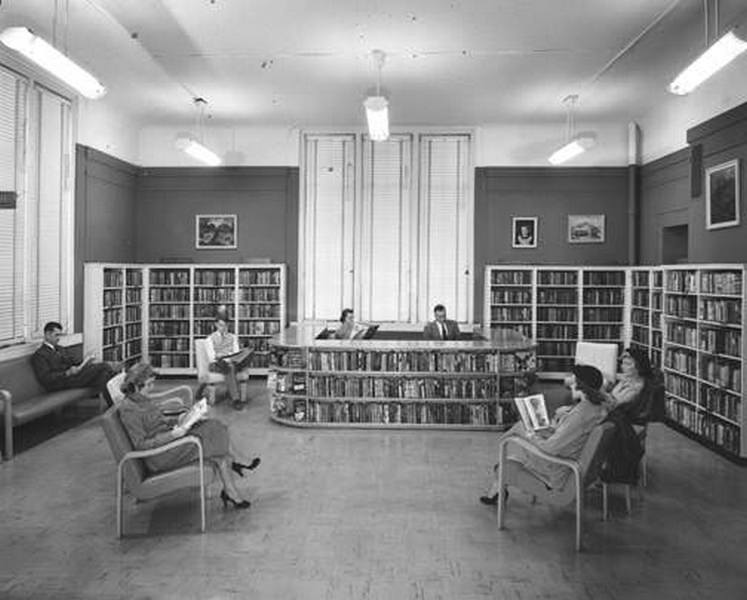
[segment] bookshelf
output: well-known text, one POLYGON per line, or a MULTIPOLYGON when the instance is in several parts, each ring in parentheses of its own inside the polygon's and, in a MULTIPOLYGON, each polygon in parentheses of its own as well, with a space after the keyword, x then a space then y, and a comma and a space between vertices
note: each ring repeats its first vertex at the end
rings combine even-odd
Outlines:
POLYGON ((249 372, 254 375, 266 374, 269 363, 269 338, 284 327, 286 320, 285 297, 285 265, 267 263, 254 265, 198 264, 121 265, 117 264, 89 263, 85 265, 86 317, 84 328, 84 349, 106 360, 123 360, 128 364, 145 358, 163 374, 192 374, 196 372, 194 354, 194 339, 207 336, 213 331, 213 320, 218 306, 225 305, 229 320, 229 329, 239 335, 239 344, 255 349, 249 372))
POLYGON ((746 353, 744 325, 744 317, 746 306, 744 284, 745 269, 743 265, 688 265, 663 267, 663 345, 662 352, 666 391, 668 418, 671 424, 730 457, 747 458, 747 440, 743 394, 745 388, 744 357, 746 353))
POLYGON ((283 424, 305 427, 479 429, 500 430, 516 420, 512 398, 526 393, 534 373, 535 355, 532 343, 515 333, 496 336, 491 340, 460 341, 336 340, 316 340, 314 336, 321 329, 311 323, 290 327, 271 341, 272 359, 268 381, 271 394, 271 413, 274 420, 283 424))
POLYGON ((649 356, 654 367, 661 368, 662 331, 662 272, 660 268, 640 267, 632 267, 631 272, 631 298, 630 321, 631 328, 630 345, 644 350, 649 356))
POLYGON ((511 328, 537 340, 538 370, 546 377, 561 377, 569 372, 573 364, 577 340, 617 343, 622 346, 628 339, 629 288, 628 269, 619 267, 523 266, 508 266, 487 265, 485 275, 485 299, 484 322, 492 328, 511 328))
POLYGON ((143 270, 139 266, 129 265, 106 266, 102 264, 87 264, 84 271, 86 286, 85 296, 84 343, 86 353, 93 353, 98 359, 115 362, 123 362, 127 367, 141 359, 143 352, 143 333, 142 304, 143 270))

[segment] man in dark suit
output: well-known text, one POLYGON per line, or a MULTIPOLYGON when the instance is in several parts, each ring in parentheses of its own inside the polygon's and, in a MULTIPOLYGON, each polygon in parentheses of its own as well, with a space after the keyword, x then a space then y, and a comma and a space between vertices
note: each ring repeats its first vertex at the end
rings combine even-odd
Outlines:
POLYGON ((458 339, 460 332, 457 322, 446 318, 446 310, 443 305, 439 304, 434 307, 434 314, 435 320, 428 323, 424 328, 423 335, 426 340, 454 340, 458 339))
POLYGON ((101 393, 109 406, 113 404, 106 387, 107 383, 115 373, 114 369, 107 363, 93 363, 93 356, 88 356, 78 365, 58 344, 62 331, 62 324, 55 322, 48 322, 44 328, 44 341, 31 358, 32 366, 37 379, 48 392, 80 387, 93 387, 101 393))

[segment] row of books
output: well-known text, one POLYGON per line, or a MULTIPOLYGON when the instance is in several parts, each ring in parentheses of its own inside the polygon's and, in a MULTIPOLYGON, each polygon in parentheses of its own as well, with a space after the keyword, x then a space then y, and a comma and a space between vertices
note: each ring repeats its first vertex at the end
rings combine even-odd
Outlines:
POLYGON ((700 319, 705 320, 736 325, 742 324, 742 310, 741 301, 737 300, 722 300, 702 299, 699 308, 698 315, 700 319))
POLYGON ((501 304, 505 303, 512 304, 531 304, 532 300, 531 289, 520 289, 510 288, 508 289, 493 289, 490 293, 490 302, 493 304, 501 304))
POLYGON ((308 391, 310 396, 327 397, 404 398, 489 399, 496 398, 498 394, 496 377, 484 377, 468 379, 459 379, 444 377, 351 377, 329 376, 310 374, 308 382, 308 391))
POLYGON ((740 447, 740 428, 720 419, 712 413, 707 413, 691 405, 670 398, 667 402, 667 407, 669 418, 693 432, 732 453, 738 454, 740 447))
POLYGON ((599 305, 622 305, 624 302, 624 293, 622 289, 585 289, 582 296, 584 304, 599 305))
POLYGON ((626 273, 623 271, 595 271, 584 271, 583 278, 584 285, 613 286, 624 286, 626 283, 626 273))
POLYGON ((151 285, 164 285, 162 286, 175 285, 186 286, 190 284, 190 274, 189 270, 151 269, 149 273, 149 281, 151 285))
POLYGON ((271 302, 280 302, 280 289, 277 287, 257 287, 255 288, 246 288, 240 289, 239 300, 241 302, 250 302, 254 301, 271 302))
POLYGON ((149 332, 151 335, 166 336, 190 336, 190 326, 189 322, 169 321, 149 321, 149 332))
POLYGON ((121 361, 123 358, 122 346, 118 346, 111 348, 105 348, 102 352, 102 357, 104 361, 117 362, 121 361))
POLYGON ((565 356, 538 356, 538 370, 546 372, 570 372, 574 362, 573 356, 563 357, 565 356))
POLYGON ((575 339, 578 337, 578 325, 552 325, 543 323, 537 325, 537 338, 562 339, 566 339, 570 338, 575 339))
POLYGON ((491 306, 491 321, 532 321, 532 311, 531 307, 501 307, 491 306))
POLYGON ((692 294, 696 293, 697 286, 696 271, 668 271, 666 274, 666 279, 665 286, 667 291, 692 294))
POLYGON ((700 404, 708 411, 717 413, 725 417, 739 423, 740 415, 741 399, 739 395, 726 390, 720 389, 707 385, 700 385, 700 404))
POLYGON ((103 300, 102 304, 103 308, 108 308, 117 306, 121 306, 122 302, 122 291, 117 289, 103 290, 103 300))
POLYGON ((176 355, 170 354, 155 354, 151 352, 149 355, 149 359, 152 365, 157 368, 190 368, 190 356, 187 354, 180 354, 176 355))
POLYGON ((696 375, 697 361, 695 353, 684 349, 676 349, 668 348, 665 353, 665 358, 664 363, 667 367, 693 375, 696 375))
POLYGON ((666 390, 682 398, 695 400, 696 395, 696 387, 693 379, 678 375, 669 371, 665 371, 665 386, 666 390))
POLYGON ((662 300, 663 296, 661 292, 653 292, 651 298, 651 308, 657 310, 661 310, 663 305, 662 300))
POLYGON ((738 358, 742 356, 742 336, 740 331, 731 329, 701 329, 699 334, 700 340, 700 349, 713 353, 729 355, 738 358))
POLYGON ((667 339, 672 342, 690 347, 694 349, 697 348, 697 330, 695 326, 676 322, 667 322, 666 328, 667 330, 667 339))
POLYGON ((124 280, 123 273, 121 269, 104 269, 103 274, 103 287, 122 287, 122 285, 124 280))
POLYGON ((125 355, 129 357, 142 354, 142 340, 131 340, 133 341, 126 342, 124 346, 125 355))
POLYGON ((650 295, 648 290, 633 290, 632 301, 634 306, 648 307, 650 300, 650 295))
POLYGON ((150 304, 149 309, 150 319, 189 319, 191 312, 189 304, 162 304, 158 305, 150 304))
POLYGON ((583 340, 601 341, 608 340, 614 341, 622 339, 622 324, 601 324, 591 325, 583 324, 583 340))
POLYGON ((648 309, 637 308, 633 308, 631 312, 631 322, 634 324, 649 326, 649 321, 650 315, 648 309))
MULTIPOLYGON (((503 425, 503 412, 501 406, 496 402, 476 404, 448 403, 412 403, 384 402, 378 403, 324 402, 309 401, 304 418, 307 422, 326 423, 370 423, 393 424, 438 424, 503 425)), ((296 414, 294 409, 294 420, 296 414)))
POLYGON ((143 271, 140 269, 126 269, 126 285, 131 286, 142 287, 143 281, 143 271))
POLYGON ((632 328, 631 337, 631 342, 638 342, 642 346, 648 346, 649 342, 649 332, 647 328, 642 327, 634 325, 632 328))
POLYGON ((129 306, 125 308, 125 317, 127 322, 131 322, 140 321, 142 316, 141 306, 129 306))
MULTIPOLYGON (((193 306, 194 316, 198 318, 208 319, 213 321, 217 315, 217 310, 220 303, 218 302, 210 302, 206 304, 195 303, 193 306)), ((223 316, 230 321, 234 319, 234 306, 231 302, 225 305, 225 311, 223 316)))
POLYGON ((577 304, 578 295, 576 289, 540 289, 537 290, 537 302, 540 304, 577 304))
POLYGON ((305 369, 306 367, 306 360, 304 351, 299 349, 294 349, 274 348, 272 356, 272 363, 280 367, 288 368, 305 369))
POLYGON ((234 288, 217 288, 194 288, 193 301, 202 303, 207 302, 218 304, 234 302, 234 288))
POLYGON ((695 297, 679 296, 666 296, 666 311, 667 315, 684 318, 695 319, 697 314, 697 303, 695 297))
POLYGON ((531 271, 526 270, 516 271, 503 271, 493 270, 491 273, 491 285, 531 285, 531 271))
POLYGON ((578 281, 578 272, 574 270, 575 271, 539 271, 537 275, 539 285, 577 285, 578 281))
MULTIPOLYGON (((532 337, 532 327, 531 323, 511 323, 507 328, 518 332, 525 337, 530 338, 532 337)), ((501 323, 491 323, 491 328, 498 328, 505 329, 506 327, 501 323)))
POLYGON ((253 270, 239 269, 239 285, 280 285, 280 273, 279 269, 271 269, 261 270, 251 269, 253 270))
POLYGON ((741 392, 741 362, 739 361, 710 357, 704 357, 701 361, 701 369, 700 376, 707 381, 724 388, 727 388, 736 392, 741 392))
POLYGON ((189 289, 185 288, 150 288, 149 293, 149 298, 150 302, 190 302, 190 298, 189 289))
POLYGON ((611 307, 607 307, 605 308, 583 308, 583 322, 623 322, 623 308, 611 307))
POLYGON ((253 337, 249 338, 239 337, 239 342, 240 346, 249 348, 253 350, 254 352, 269 353, 270 349, 269 342, 269 338, 261 338, 253 337))
POLYGON ((273 335, 280 332, 280 322, 277 320, 268 320, 266 321, 239 321, 238 326, 238 335, 273 335))
POLYGON ((140 304, 142 296, 142 292, 141 288, 129 288, 125 290, 125 302, 128 304, 140 304))
POLYGON ((125 327, 125 339, 130 339, 140 337, 142 336, 142 326, 139 322, 134 324, 127 324, 125 327))
POLYGON ((279 303, 277 304, 263 304, 239 305, 238 310, 238 318, 266 318, 271 317, 280 318, 281 314, 281 307, 279 303))
POLYGON ((545 341, 539 340, 537 354, 544 356, 574 356, 576 344, 575 341, 545 341))
POLYGON ((122 327, 114 327, 109 329, 104 329, 102 333, 102 341, 104 346, 112 345, 122 341, 123 337, 122 327))
POLYGON ((179 338, 150 338, 148 346, 150 351, 157 351, 189 352, 190 348, 190 339, 185 337, 179 338))
POLYGON ((306 378, 304 373, 293 372, 289 373, 278 373, 271 371, 268 375, 267 385, 268 389, 274 390, 280 393, 290 393, 302 395, 306 393, 306 378))
POLYGON ((122 323, 122 308, 114 308, 112 309, 108 309, 103 311, 102 318, 103 326, 108 327, 122 323))
POLYGON ((705 293, 722 294, 730 294, 741 295, 742 291, 742 277, 740 272, 728 271, 723 272, 701 272, 700 288, 701 292, 705 293))
POLYGON ((576 308, 563 308, 537 307, 537 321, 560 322, 575 322, 578 317, 578 312, 576 308))
POLYGON ((235 272, 233 269, 217 270, 207 270, 195 269, 194 276, 194 281, 195 285, 217 286, 235 286, 235 272))

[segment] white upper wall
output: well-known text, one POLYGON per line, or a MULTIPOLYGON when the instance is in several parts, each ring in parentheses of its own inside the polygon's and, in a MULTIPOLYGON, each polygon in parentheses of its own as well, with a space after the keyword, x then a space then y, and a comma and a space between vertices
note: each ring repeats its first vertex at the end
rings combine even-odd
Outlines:
POLYGON ((102 100, 88 100, 81 97, 78 101, 77 126, 78 134, 78 143, 88 146, 135 165, 140 165, 139 146, 139 123, 127 117, 123 111, 102 100))

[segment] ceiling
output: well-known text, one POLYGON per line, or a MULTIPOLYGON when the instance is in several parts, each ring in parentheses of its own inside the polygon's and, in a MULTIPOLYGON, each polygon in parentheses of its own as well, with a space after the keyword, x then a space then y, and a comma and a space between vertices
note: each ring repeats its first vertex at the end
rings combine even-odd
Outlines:
MULTIPOLYGON (((197 116, 191 99, 196 96, 207 99, 209 116, 214 124, 275 125, 297 127, 350 125, 363 122, 362 100, 375 89, 377 76, 370 52, 379 48, 387 54, 380 81, 391 104, 392 125, 476 126, 493 123, 562 123, 566 115, 562 98, 578 93, 577 120, 624 122, 641 117, 667 97, 666 84, 703 49, 705 41, 703 0, 331 0, 313 2, 308 0, 0 0, 0 26, 25 25, 55 44, 96 75, 110 90, 105 100, 143 124, 182 123, 197 116)), ((747 21, 747 1, 720 0, 720 29, 747 21)), ((726 78, 746 71, 746 57, 727 68, 726 78)))

